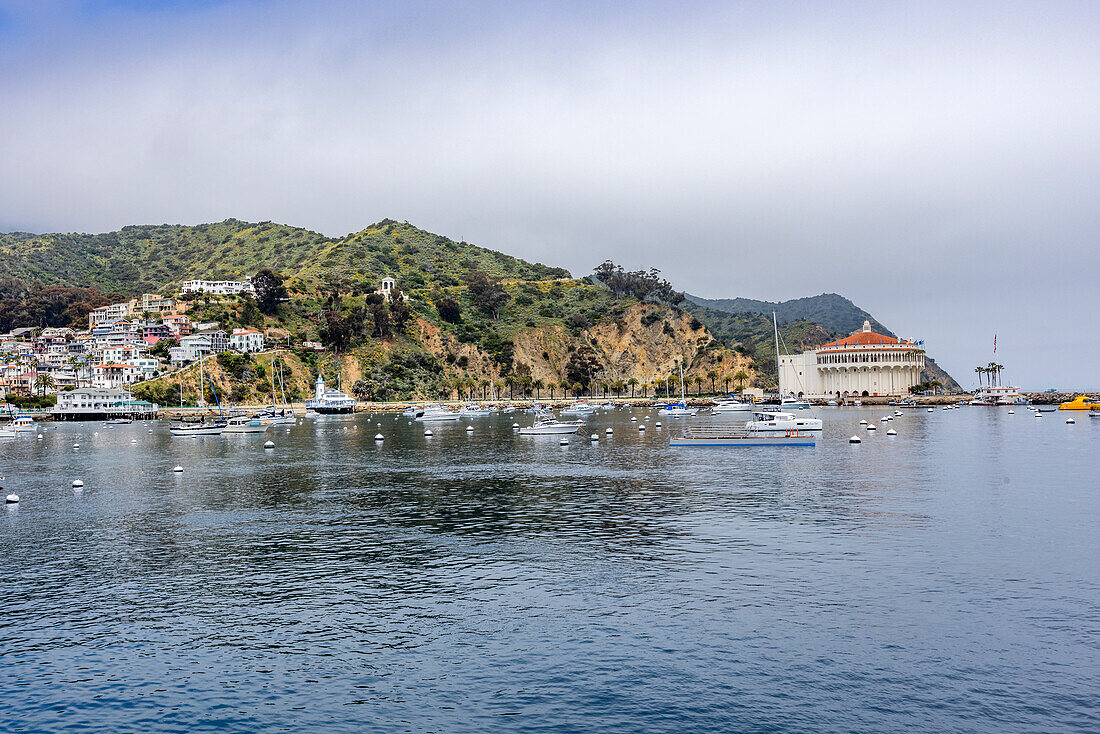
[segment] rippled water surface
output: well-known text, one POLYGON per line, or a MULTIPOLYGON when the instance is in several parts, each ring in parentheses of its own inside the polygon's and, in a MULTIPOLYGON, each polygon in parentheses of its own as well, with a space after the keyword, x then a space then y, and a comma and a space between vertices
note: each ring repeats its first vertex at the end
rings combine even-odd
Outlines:
POLYGON ((881 408, 822 410, 826 428, 817 448, 669 449, 670 421, 640 434, 624 410, 591 418, 601 442, 519 436, 506 415, 435 427, 434 438, 394 416, 322 417, 262 437, 172 438, 164 422, 107 429, 103 424, 48 424, 42 441, 29 436, 0 443, 0 475, 22 501, 1 514, 0 731, 672 731, 1100 731, 1100 420, 980 408, 908 413, 870 435, 857 426, 861 417, 879 423, 881 408))

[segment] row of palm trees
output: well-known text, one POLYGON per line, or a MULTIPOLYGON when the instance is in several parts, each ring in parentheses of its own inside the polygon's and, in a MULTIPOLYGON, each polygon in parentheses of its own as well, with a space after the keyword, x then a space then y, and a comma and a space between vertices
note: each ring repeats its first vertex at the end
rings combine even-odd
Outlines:
POLYGON ((989 386, 1000 385, 1000 373, 1004 370, 1004 366, 991 361, 985 366, 977 366, 974 371, 978 374, 979 385, 983 385, 983 376, 987 381, 989 386))
MULTIPOLYGON (((525 375, 508 375, 498 380, 480 379, 469 376, 451 378, 446 384, 448 389, 460 399, 473 399, 477 396, 484 400, 492 394, 502 398, 506 389, 510 400, 518 393, 523 397, 533 397, 540 400, 543 391, 547 391, 551 400, 559 393, 564 397, 579 397, 586 394, 596 397, 623 397, 628 388, 631 399, 640 393, 642 397, 648 397, 648 392, 651 387, 655 396, 666 390, 671 394, 678 393, 679 377, 658 378, 648 381, 642 381, 632 377, 626 380, 596 381, 585 385, 580 382, 558 381, 545 381, 525 375)), ((695 386, 697 395, 703 395, 703 387, 709 385, 711 394, 715 394, 720 380, 728 393, 731 382, 735 383, 739 392, 751 377, 745 370, 740 369, 733 374, 720 374, 714 370, 708 371, 705 376, 699 375, 683 378, 689 394, 691 386, 695 386)))

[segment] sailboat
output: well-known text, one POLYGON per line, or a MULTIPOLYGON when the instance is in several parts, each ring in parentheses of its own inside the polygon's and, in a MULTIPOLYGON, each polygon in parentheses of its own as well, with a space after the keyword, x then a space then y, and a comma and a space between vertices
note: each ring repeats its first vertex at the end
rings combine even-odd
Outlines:
POLYGON ((282 400, 281 408, 276 405, 274 359, 272 359, 271 388, 272 404, 255 416, 267 425, 294 425, 298 422, 295 414, 287 407, 282 378, 282 363, 279 364, 279 373, 280 393, 282 400))
MULTIPOLYGON (((218 406, 220 420, 214 421, 208 421, 204 419, 198 422, 188 422, 183 420, 182 416, 177 424, 173 425, 170 429, 171 434, 175 436, 187 436, 194 437, 210 435, 221 435, 227 424, 213 383, 211 380, 211 388, 218 406)), ((205 380, 203 370, 204 358, 200 357, 199 365, 200 379, 200 401, 205 388, 205 380)), ((181 409, 182 407, 182 374, 181 376, 181 409)))
POLYGON ((662 416, 673 417, 686 417, 696 415, 698 409, 691 409, 686 406, 686 396, 682 361, 679 366, 680 375, 681 399, 681 403, 671 403, 660 409, 657 413, 662 416))

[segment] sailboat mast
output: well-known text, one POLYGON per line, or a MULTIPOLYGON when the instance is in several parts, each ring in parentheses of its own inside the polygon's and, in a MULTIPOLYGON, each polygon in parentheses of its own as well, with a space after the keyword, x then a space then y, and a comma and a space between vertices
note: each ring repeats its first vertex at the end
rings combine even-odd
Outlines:
POLYGON ((686 401, 685 386, 683 372, 683 366, 682 361, 679 366, 681 389, 681 401, 686 407, 686 401))
POLYGON ((773 326, 775 338, 776 355, 777 363, 777 389, 782 395, 782 391, 780 383, 780 363, 779 338, 777 324, 776 312, 773 311, 773 326))

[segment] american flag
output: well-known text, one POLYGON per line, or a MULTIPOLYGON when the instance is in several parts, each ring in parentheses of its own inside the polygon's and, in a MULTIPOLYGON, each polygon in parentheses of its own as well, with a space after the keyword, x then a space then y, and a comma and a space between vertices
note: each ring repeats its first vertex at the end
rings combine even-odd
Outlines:
POLYGON ((994 355, 996 353, 997 345, 997 336, 995 332, 995 335, 993 345, 993 351, 994 355))

